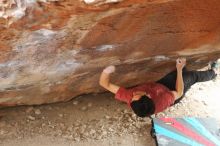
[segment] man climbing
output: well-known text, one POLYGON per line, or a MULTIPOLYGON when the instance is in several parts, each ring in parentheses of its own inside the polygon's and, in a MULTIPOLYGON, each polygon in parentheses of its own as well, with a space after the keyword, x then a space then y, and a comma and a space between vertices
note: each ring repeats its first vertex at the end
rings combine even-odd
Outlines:
POLYGON ((215 63, 212 64, 212 68, 206 71, 187 71, 185 67, 184 67, 186 63, 186 59, 182 58, 176 59, 176 71, 171 72, 161 79, 156 82, 149 82, 136 86, 132 88, 126 89, 124 87, 120 87, 110 82, 110 74, 115 71, 115 67, 113 66, 106 67, 101 74, 99 83, 103 87, 111 92, 115 94, 116 99, 127 103, 129 107, 131 107, 135 114, 140 117, 144 117, 161 112, 170 106, 180 101, 183 97, 186 92, 191 86, 197 82, 202 82, 210 80, 216 77, 217 73, 217 64, 215 63))

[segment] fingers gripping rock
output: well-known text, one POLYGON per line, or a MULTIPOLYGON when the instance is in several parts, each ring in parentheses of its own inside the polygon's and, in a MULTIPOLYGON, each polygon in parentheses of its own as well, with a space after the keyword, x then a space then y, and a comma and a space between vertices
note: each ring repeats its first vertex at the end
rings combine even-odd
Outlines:
POLYGON ((178 58, 176 61, 176 66, 177 70, 182 70, 186 64, 186 59, 184 58, 178 58))
POLYGON ((115 66, 110 66, 106 67, 103 71, 105 73, 109 74, 115 72, 115 66))

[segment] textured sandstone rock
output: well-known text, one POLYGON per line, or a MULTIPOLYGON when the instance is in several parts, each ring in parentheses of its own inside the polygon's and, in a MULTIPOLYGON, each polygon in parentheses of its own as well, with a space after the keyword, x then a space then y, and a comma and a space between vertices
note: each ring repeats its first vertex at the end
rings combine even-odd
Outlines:
POLYGON ((83 1, 87 4, 99 5, 109 3, 117 3, 122 1, 124 0, 85 0, 83 1))
POLYGON ((209 61, 219 57, 220 51, 220 31, 219 27, 220 21, 220 0, 212 0, 208 1, 204 0, 150 0, 146 1, 140 0, 126 0, 120 1, 100 0, 91 2, 79 0, 10 0, 8 1, 3 1, 0 5, 0 106, 6 106, 38 104, 49 103, 68 100, 78 95, 94 92, 100 92, 104 90, 98 86, 98 80, 100 73, 105 66, 110 65, 116 65, 116 74, 113 75, 113 79, 118 85, 131 86, 145 81, 155 80, 171 70, 175 67, 174 60, 179 56, 185 56, 188 60, 188 66, 193 69, 202 67, 209 61))

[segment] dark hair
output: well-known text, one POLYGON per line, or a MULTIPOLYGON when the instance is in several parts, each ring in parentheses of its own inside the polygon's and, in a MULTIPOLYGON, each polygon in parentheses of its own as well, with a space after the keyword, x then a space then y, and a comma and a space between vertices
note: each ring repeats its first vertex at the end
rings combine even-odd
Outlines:
POLYGON ((153 101, 148 96, 144 95, 140 97, 140 99, 136 101, 132 101, 131 103, 131 107, 134 112, 137 116, 142 117, 151 116, 149 115, 154 114, 155 109, 155 105, 153 101))

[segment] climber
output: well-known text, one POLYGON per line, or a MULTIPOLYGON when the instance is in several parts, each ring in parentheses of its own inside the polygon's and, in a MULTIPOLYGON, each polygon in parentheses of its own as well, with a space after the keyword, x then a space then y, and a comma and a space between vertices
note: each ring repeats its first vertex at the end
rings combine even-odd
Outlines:
POLYGON ((116 99, 127 103, 129 107, 133 110, 136 115, 140 117, 144 117, 161 112, 170 106, 174 104, 179 102, 183 97, 186 92, 191 86, 197 82, 201 82, 208 81, 215 78, 217 74, 217 68, 218 64, 215 62, 211 64, 211 69, 204 71, 187 71, 185 67, 186 62, 186 58, 178 58, 176 61, 176 70, 168 74, 156 82, 149 82, 127 89, 123 87, 120 87, 110 82, 110 74, 115 71, 115 66, 109 66, 105 68, 101 74, 99 84, 106 89, 115 94, 116 99))

